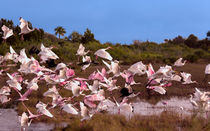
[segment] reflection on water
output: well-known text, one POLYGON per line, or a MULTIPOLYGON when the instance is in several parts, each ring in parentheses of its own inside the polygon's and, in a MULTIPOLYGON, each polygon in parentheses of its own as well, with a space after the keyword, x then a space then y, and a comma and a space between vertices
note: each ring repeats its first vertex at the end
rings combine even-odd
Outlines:
MULTIPOLYGON (((181 98, 173 97, 172 99, 166 100, 161 101, 154 105, 149 103, 144 100, 140 100, 138 97, 135 101, 133 101, 134 112, 129 114, 129 113, 121 111, 120 113, 129 117, 135 115, 158 115, 162 113, 164 111, 171 111, 176 112, 182 115, 182 116, 191 115, 194 113, 193 110, 194 109, 188 98, 181 98)), ((13 109, 0 109, 0 130, 7 131, 19 131, 20 129, 20 124, 18 118, 17 112, 13 109)), ((54 128, 55 126, 54 124, 36 123, 32 123, 28 130, 31 131, 48 131, 54 128)), ((117 109, 118 108, 110 108, 109 107, 108 112, 112 114, 116 114, 119 113, 117 109)), ((60 126, 66 127, 65 126, 67 125, 65 123, 60 126)))
MULTIPOLYGON (((168 100, 164 100, 160 101, 156 104, 154 105, 149 103, 144 100, 140 100, 138 97, 135 101, 133 101, 134 112, 132 113, 122 112, 121 110, 120 114, 125 114, 126 116, 141 115, 158 115, 162 113, 164 111, 172 111, 180 114, 181 115, 191 115, 195 112, 193 110, 194 108, 191 103, 190 104, 189 98, 180 98, 174 97, 168 100)), ((119 113, 117 109, 115 108, 111 108, 107 111, 110 113, 115 114, 119 113)))
MULTIPOLYGON (((20 124, 18 119, 19 119, 17 112, 13 109, 0 109, 0 130, 3 131, 20 131, 21 129, 20 124)), ((32 123, 29 128, 28 131, 48 131, 54 129, 55 125, 53 124, 47 124, 43 123, 39 122, 41 123, 32 123)), ((64 126, 65 126, 65 124, 61 124, 64 126)))

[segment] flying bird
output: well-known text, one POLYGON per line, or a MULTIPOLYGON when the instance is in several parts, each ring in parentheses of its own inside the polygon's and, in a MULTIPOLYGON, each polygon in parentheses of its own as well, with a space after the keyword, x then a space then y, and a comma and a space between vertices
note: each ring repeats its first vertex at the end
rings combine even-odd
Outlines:
POLYGON ((37 28, 31 29, 28 27, 28 22, 21 17, 20 16, 19 22, 20 20, 20 25, 19 26, 21 30, 22 31, 18 34, 21 35, 21 40, 25 40, 24 39, 23 35, 27 34, 35 30, 39 30, 37 28))
POLYGON ((108 47, 104 49, 100 49, 95 52, 94 55, 96 55, 96 58, 99 57, 112 61, 113 58, 112 57, 106 50, 110 49, 112 47, 108 47))
POLYGON ((6 43, 6 39, 13 35, 13 30, 8 28, 7 26, 3 25, 1 28, 4 33, 3 32, 3 37, 2 37, 5 41, 6 43))

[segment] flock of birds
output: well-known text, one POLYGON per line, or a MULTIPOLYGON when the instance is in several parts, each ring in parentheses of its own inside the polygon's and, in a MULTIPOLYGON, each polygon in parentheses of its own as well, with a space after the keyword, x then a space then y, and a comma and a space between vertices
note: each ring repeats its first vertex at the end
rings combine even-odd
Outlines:
MULTIPOLYGON (((0 75, 4 75, 8 76, 7 84, 0 89, 0 102, 3 104, 11 100, 10 95, 12 89, 19 95, 18 101, 26 108, 27 112, 23 112, 20 118, 21 127, 29 126, 33 120, 44 115, 50 117, 54 117, 50 111, 55 108, 59 108, 68 113, 81 116, 81 121, 90 119, 95 113, 106 110, 110 108, 117 108, 119 112, 133 112, 134 109, 132 103, 128 103, 128 101, 131 97, 135 97, 141 93, 134 94, 132 87, 142 83, 135 82, 134 77, 136 75, 140 76, 146 74, 148 82, 145 88, 150 91, 154 91, 162 95, 166 93, 166 88, 172 85, 171 81, 175 81, 182 82, 182 84, 186 84, 197 83, 191 80, 192 75, 190 73, 182 72, 178 72, 173 69, 175 67, 179 67, 184 66, 186 62, 181 58, 176 61, 173 66, 166 65, 161 67, 156 71, 153 68, 152 64, 146 65, 141 61, 132 65, 127 69, 121 72, 120 68, 119 61, 113 59, 111 55, 106 51, 112 47, 97 50, 94 54, 97 60, 99 56, 106 67, 101 70, 96 69, 93 73, 90 74, 88 78, 83 78, 76 76, 75 71, 69 67, 69 65, 64 63, 60 63, 54 68, 47 68, 43 65, 49 60, 55 60, 60 58, 51 50, 53 47, 45 47, 42 43, 39 54, 40 62, 33 57, 28 57, 24 49, 20 50, 19 55, 10 45, 10 51, 3 56, 0 56, 0 65, 8 68, 0 70, 0 75), (43 96, 52 98, 51 102, 46 104, 40 101, 34 106, 37 108, 37 113, 33 114, 24 103, 24 102, 29 100, 30 94, 33 92, 39 91, 39 83, 40 81, 44 82, 51 87, 47 91, 43 93, 43 96), (14 73, 7 73, 10 69, 6 61, 13 61, 16 65, 20 65, 14 73), (118 102, 112 94, 112 90, 120 90, 123 98, 121 102, 118 102), (71 92, 72 95, 68 97, 62 97, 59 93, 58 86, 71 92), (123 88, 116 84, 119 77, 121 77, 125 80, 125 84, 123 88), (34 74, 34 78, 30 81, 26 78, 22 77, 27 74, 34 74), (82 97, 82 100, 78 103, 73 100, 78 97, 82 97), (109 97, 105 97, 105 93, 110 93, 109 97), (23 87, 26 87, 27 91, 23 92, 23 87)), ((208 110, 210 106, 210 92, 203 92, 196 88, 194 95, 191 95, 190 100, 193 106, 197 107, 201 106, 206 110, 208 110)), ((92 61, 90 56, 88 56, 89 51, 85 51, 85 47, 81 44, 80 44, 76 54, 80 59, 82 57, 81 68, 84 72, 91 65, 92 61)), ((29 33, 34 30, 29 29, 26 21, 20 18, 21 35, 29 33)), ((2 38, 5 40, 13 34, 12 30, 3 25, 1 29, 5 32, 2 38)), ((205 75, 210 75, 210 64, 207 64, 205 71, 205 75)))
MULTIPOLYGON (((20 25, 19 26, 21 30, 22 31, 18 34, 21 35, 21 40, 24 40, 24 35, 34 31, 34 30, 38 30, 39 31, 37 28, 31 29, 29 28, 28 23, 28 22, 21 17, 20 16, 19 22, 20 20, 20 25)), ((6 42, 6 38, 7 39, 13 35, 14 35, 13 32, 13 30, 9 28, 5 25, 4 24, 1 28, 3 32, 3 37, 2 37, 5 43, 6 42)))

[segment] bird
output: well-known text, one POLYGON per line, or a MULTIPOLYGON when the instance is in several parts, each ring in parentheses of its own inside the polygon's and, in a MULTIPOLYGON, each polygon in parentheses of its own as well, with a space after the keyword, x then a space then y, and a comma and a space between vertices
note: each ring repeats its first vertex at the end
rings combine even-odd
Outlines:
POLYGON ((164 79, 170 79, 172 76, 174 72, 174 71, 171 66, 167 65, 163 67, 160 67, 154 74, 149 77, 149 79, 155 79, 159 78, 164 79))
POLYGON ((2 37, 6 43, 6 39, 13 35, 13 30, 8 28, 7 26, 3 25, 1 28, 3 32, 4 32, 2 37))
POLYGON ((17 79, 16 79, 8 73, 7 72, 7 76, 11 79, 6 81, 9 86, 14 88, 15 89, 20 90, 18 91, 22 90, 21 84, 19 83, 17 79))
POLYGON ((59 58, 51 49, 54 47, 48 48, 43 45, 43 42, 41 45, 41 50, 38 55, 40 56, 41 62, 41 63, 45 63, 47 60, 52 59, 54 60, 59 58))
POLYGON ((99 57, 112 61, 113 58, 112 57, 106 50, 111 49, 109 48, 113 48, 109 46, 109 47, 97 50, 94 54, 96 56, 96 60, 98 56, 99 57))
POLYGON ((36 107, 38 112, 43 114, 44 115, 45 115, 49 117, 53 117, 53 115, 46 109, 47 105, 40 101, 36 104, 36 107))
POLYGON ((125 70, 119 74, 125 79, 126 85, 130 85, 141 84, 140 82, 136 83, 134 80, 134 75, 131 71, 127 70, 125 70))
POLYGON ((24 39, 23 35, 27 34, 35 30, 39 30, 37 28, 31 29, 28 27, 28 22, 21 17, 19 19, 20 23, 19 28, 20 26, 21 32, 18 34, 21 35, 21 40, 25 40, 24 39))
POLYGON ((207 66, 206 64, 205 70, 205 74, 210 74, 210 64, 208 64, 207 66))
POLYGON ((192 105, 198 107, 198 106, 197 102, 193 100, 193 96, 191 94, 190 97, 190 101, 192 105))
POLYGON ((183 58, 179 58, 176 62, 175 60, 174 66, 175 66, 179 67, 184 66, 187 61, 186 60, 183 62, 182 63, 183 58))
POLYGON ((121 103, 118 103, 115 98, 114 96, 113 98, 116 104, 118 110, 118 114, 122 113, 120 112, 122 111, 126 113, 130 113, 134 112, 134 109, 131 103, 128 104, 127 101, 128 103, 128 98, 126 97, 124 97, 121 103))
MULTIPOLYGON (((76 55, 80 56, 84 56, 88 54, 89 53, 89 49, 86 53, 85 51, 85 47, 81 44, 80 44, 78 49, 76 55)), ((79 62, 79 58, 78 56, 78 60, 79 62)))
POLYGON ((81 121, 88 120, 91 118, 93 118, 91 117, 95 114, 94 113, 90 113, 90 112, 86 106, 85 106, 83 102, 80 102, 80 114, 82 117, 81 121))
MULTIPOLYGON (((205 76, 203 80, 204 83, 206 83, 208 79, 208 78, 210 75, 210 64, 208 64, 207 66, 206 64, 205 71, 205 76)), ((210 83, 209 81, 208 84, 210 83)))
POLYGON ((192 81, 191 78, 192 75, 190 73, 182 72, 180 73, 182 77, 184 82, 181 84, 185 84, 198 83, 196 81, 192 81))
POLYGON ((109 71, 107 72, 108 74, 112 72, 114 75, 114 77, 116 77, 120 76, 120 70, 119 61, 115 60, 110 62, 112 63, 110 64, 109 65, 106 61, 102 60, 103 63, 108 67, 109 71))
POLYGON ((39 87, 37 84, 38 80, 39 79, 36 78, 32 79, 28 84, 27 82, 27 87, 28 89, 23 95, 19 92, 20 91, 15 88, 13 88, 20 96, 21 97, 17 100, 22 101, 29 100, 28 97, 32 92, 33 91, 37 91, 39 87))
POLYGON ((79 113, 77 109, 78 108, 76 108, 71 104, 65 104, 62 106, 62 110, 63 110, 68 113, 75 115, 78 115, 79 113))
POLYGON ((121 87, 116 85, 117 79, 114 79, 111 77, 107 79, 105 76, 104 79, 105 83, 100 82, 98 83, 104 87, 106 87, 108 91, 112 91, 120 88, 121 87))
POLYGON ((18 63, 18 56, 19 56, 12 47, 11 45, 9 49, 10 51, 11 52, 7 52, 3 59, 3 61, 11 60, 15 62, 16 63, 18 63))
POLYGON ((20 51, 20 55, 18 57, 18 61, 22 64, 27 63, 31 60, 27 57, 25 50, 26 49, 21 49, 20 51))
POLYGON ((82 56, 82 65, 83 63, 82 69, 83 71, 87 69, 90 65, 92 63, 91 58, 90 56, 82 56))
POLYGON ((160 94, 164 95, 166 92, 166 90, 160 85, 158 86, 148 86, 145 88, 151 89, 159 93, 160 94))
POLYGON ((140 76, 145 74, 146 72, 146 67, 142 62, 141 60, 140 62, 138 62, 134 64, 129 67, 128 71, 132 72, 134 76, 136 74, 140 76))

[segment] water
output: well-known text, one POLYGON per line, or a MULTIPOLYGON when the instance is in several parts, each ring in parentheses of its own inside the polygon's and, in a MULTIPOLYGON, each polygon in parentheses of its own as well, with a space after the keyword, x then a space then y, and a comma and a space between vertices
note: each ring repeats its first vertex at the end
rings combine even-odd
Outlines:
MULTIPOLYGON (((191 103, 190 104, 189 98, 182 98, 172 97, 172 98, 168 100, 164 100, 160 101, 156 104, 151 104, 144 100, 140 100, 138 97, 137 99, 133 101, 134 112, 132 113, 125 112, 121 111, 120 114, 127 115, 125 116, 142 115, 146 116, 153 115, 158 115, 165 111, 172 111, 180 114, 183 116, 191 115, 195 112, 193 110, 194 108, 191 103)), ((18 119, 19 119, 17 112, 13 109, 0 109, 0 130, 5 131, 20 131, 20 124, 18 119)), ((54 124, 38 123, 33 123, 33 121, 28 130, 31 131, 48 131, 52 129, 54 129, 55 125, 54 124)), ((108 112, 112 114, 116 114, 120 113, 118 112, 117 108, 110 108, 109 110, 108 108, 108 112)), ((67 124, 63 123, 65 124, 61 124, 61 126, 65 127, 67 124)))
MULTIPOLYGON (((140 115, 148 116, 151 115, 158 115, 165 111, 172 111, 177 113, 183 116, 189 116, 195 113, 194 107, 192 105, 189 100, 189 98, 182 98, 172 97, 172 98, 168 100, 164 100, 160 101, 156 104, 151 104, 144 100, 140 100, 138 97, 137 99, 133 101, 134 112, 132 113, 125 112, 121 111, 120 114, 123 114, 127 116, 140 115)), ((117 114, 118 112, 119 111, 115 108, 111 108, 107 111, 112 114, 117 114)))
MULTIPOLYGON (((3 131, 20 131, 21 129, 19 121, 19 117, 17 113, 14 109, 0 109, 0 130, 3 131)), ((40 123, 33 123, 33 121, 28 129, 28 131, 49 131, 53 129, 54 129, 55 125, 53 124, 49 124, 38 122, 40 123)), ((60 124, 64 127, 67 125, 65 124, 60 124)))

